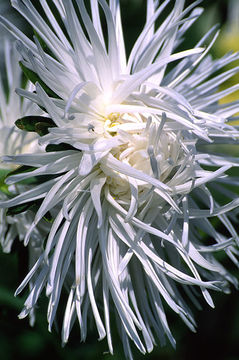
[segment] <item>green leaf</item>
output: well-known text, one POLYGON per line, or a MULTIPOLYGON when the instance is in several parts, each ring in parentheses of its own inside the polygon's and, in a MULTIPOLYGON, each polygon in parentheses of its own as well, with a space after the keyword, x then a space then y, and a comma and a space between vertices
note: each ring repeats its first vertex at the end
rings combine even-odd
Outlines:
POLYGON ((78 150, 76 149, 72 146, 68 144, 64 143, 59 143, 61 144, 51 144, 47 145, 45 151, 48 152, 62 151, 71 150, 78 150))
MULTIPOLYGON (((28 165, 23 165, 21 166, 20 166, 16 169, 12 171, 7 174, 6 178, 11 176, 14 175, 25 173, 27 173, 33 171, 37 169, 36 167, 26 166, 28 165)), ((39 182, 37 178, 34 176, 31 177, 20 181, 19 180, 18 184, 22 184, 29 185, 37 184, 39 182)))
POLYGON ((4 181, 7 176, 11 171, 12 170, 6 169, 0 169, 0 181, 4 181))
POLYGON ((19 64, 24 74, 31 82, 35 84, 36 82, 40 82, 40 80, 36 73, 29 69, 20 61, 19 64))
POLYGON ((29 171, 33 171, 37 168, 35 167, 28 166, 26 165, 21 165, 23 166, 16 167, 18 168, 14 170, 9 172, 8 173, 6 177, 6 178, 10 176, 15 175, 22 173, 31 172, 29 171))
MULTIPOLYGON (((17 205, 10 208, 9 207, 6 213, 7 216, 13 216, 29 210, 33 211, 35 213, 38 211, 41 205, 42 201, 42 199, 41 199, 34 201, 23 204, 17 205)), ((43 218, 46 222, 51 223, 53 222, 53 218, 50 212, 48 211, 43 217, 43 218)))
POLYGON ((34 203, 35 202, 29 202, 31 203, 27 203, 14 206, 8 209, 6 213, 7 216, 11 216, 19 214, 26 211, 27 210, 29 210, 34 203))
POLYGON ((10 208, 8 208, 6 215, 11 215, 11 216, 19 214, 28 210, 31 210, 36 213, 38 210, 42 202, 42 199, 38 199, 40 200, 37 200, 29 202, 22 204, 17 205, 10 208))
POLYGON ((49 133, 49 127, 56 127, 56 126, 53 121, 51 122, 55 125, 49 124, 49 122, 39 122, 35 124, 35 131, 39 134, 37 135, 43 136, 49 133))
POLYGON ((43 218, 44 220, 49 223, 52 223, 53 221, 54 220, 49 211, 43 216, 43 218))
POLYGON ((19 64, 24 74, 27 78, 28 79, 34 84, 35 84, 38 82, 47 94, 49 96, 50 96, 54 98, 58 98, 59 100, 59 96, 48 87, 40 78, 35 72, 28 68, 20 61, 19 64))
POLYGON ((3 182, 0 182, 0 192, 1 192, 8 196, 10 196, 13 194, 9 191, 8 186, 8 185, 3 182))
MULTIPOLYGON (((38 32, 34 29, 33 28, 34 38, 36 38, 37 39, 40 45, 44 51, 44 52, 48 52, 49 50, 49 49, 45 42, 41 37, 38 32)), ((52 56, 52 52, 50 55, 52 56)))
POLYGON ((41 136, 46 135, 48 132, 48 128, 51 127, 56 127, 56 125, 52 119, 47 117, 39 116, 26 116, 17 120, 16 120, 15 124, 19 129, 30 132, 36 132, 41 136))
POLYGON ((11 170, 5 169, 0 169, 0 192, 1 192, 9 196, 11 195, 11 193, 8 188, 8 186, 9 185, 5 184, 5 180, 8 175, 10 171, 11 170))

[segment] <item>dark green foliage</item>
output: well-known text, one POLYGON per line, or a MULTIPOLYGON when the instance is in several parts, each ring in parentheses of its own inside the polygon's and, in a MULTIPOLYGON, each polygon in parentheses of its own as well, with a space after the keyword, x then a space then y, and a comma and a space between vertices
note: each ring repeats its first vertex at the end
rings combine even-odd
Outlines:
POLYGON ((20 166, 16 169, 12 171, 8 172, 7 176, 5 177, 13 176, 11 175, 16 175, 22 173, 33 171, 37 168, 25 165, 21 165, 23 166, 20 166))
MULTIPOLYGON (((34 201, 33 201, 26 203, 20 205, 14 206, 8 209, 6 215, 9 216, 13 216, 24 212, 30 210, 36 213, 40 207, 42 202, 42 199, 34 201)), ((44 215, 43 219, 47 222, 52 222, 53 220, 52 216, 51 216, 50 212, 48 212, 44 215)))
POLYGON ((17 205, 12 207, 8 209, 6 214, 7 216, 11 216, 19 214, 23 212, 25 212, 25 211, 30 209, 33 204, 34 206, 34 202, 28 202, 28 203, 17 205))
POLYGON ((28 69, 20 60, 19 64, 24 74, 27 78, 28 79, 34 84, 39 83, 44 90, 47 94, 49 96, 55 98, 59 98, 59 96, 54 92, 41 80, 37 74, 30 69, 28 69))
MULTIPOLYGON (((37 212, 42 202, 42 199, 37 200, 33 201, 32 201, 22 204, 14 206, 8 209, 6 215, 10 215, 11 216, 19 214, 24 212, 28 210, 32 210, 35 214, 37 212)), ((50 221, 50 215, 46 215, 47 221, 50 221)))
POLYGON ((50 125, 48 122, 39 122, 35 124, 35 130, 38 134, 38 135, 42 136, 46 135, 49 131, 48 132, 49 127, 54 127, 54 125, 50 125))
POLYGON ((19 129, 30 132, 35 132, 39 134, 41 136, 46 135, 48 132, 48 128, 51 127, 56 127, 56 125, 53 120, 47 117, 39 116, 26 116, 18 120, 14 123, 19 129))
POLYGON ((5 180, 8 174, 9 174, 9 170, 3 169, 1 169, 0 172, 0 192, 4 193, 4 194, 9 196, 10 194, 9 189, 8 191, 8 187, 5 183, 5 180))
POLYGON ((45 148, 46 152, 48 152, 62 151, 71 150, 77 150, 72 146, 70 145, 65 143, 61 143, 59 144, 51 144, 47 145, 46 150, 45 148))

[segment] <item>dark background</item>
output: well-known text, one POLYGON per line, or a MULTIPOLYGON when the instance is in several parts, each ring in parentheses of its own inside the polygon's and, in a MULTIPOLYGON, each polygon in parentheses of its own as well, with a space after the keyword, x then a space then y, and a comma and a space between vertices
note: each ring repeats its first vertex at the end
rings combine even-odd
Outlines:
MULTIPOLYGON (((28 320, 18 320, 17 315, 21 310, 25 296, 14 298, 13 293, 27 270, 27 253, 22 244, 18 243, 14 246, 12 254, 3 254, 0 250, 0 359, 5 360, 20 359, 41 359, 49 355, 57 359, 83 360, 106 359, 119 360, 124 359, 121 344, 113 324, 113 342, 115 350, 114 359, 109 355, 102 355, 107 349, 107 341, 98 342, 96 333, 94 329, 89 333, 86 344, 80 343, 78 326, 74 327, 68 344, 63 349, 61 346, 60 331, 48 332, 46 319, 47 299, 43 296, 39 304, 36 324, 32 329, 29 325, 28 320)), ((167 360, 195 360, 200 359, 235 360, 239 360, 239 295, 233 288, 230 296, 218 293, 213 293, 216 309, 211 309, 202 301, 203 311, 194 311, 198 326, 197 334, 191 333, 175 314, 167 310, 170 327, 177 341, 177 349, 173 350, 170 344, 163 348, 156 347, 152 353, 145 356, 134 350, 134 359, 167 360)), ((219 22, 222 26, 223 30, 219 39, 219 45, 214 45, 213 54, 220 54, 229 50, 221 47, 228 23, 228 0, 208 0, 201 3, 205 10, 201 18, 188 34, 185 43, 185 49, 195 44, 204 32, 209 29, 212 24, 219 22)), ((145 14, 145 0, 122 0, 122 13, 127 50, 129 50, 143 26, 145 14)), ((7 1, 0 0, 1 11, 8 17, 21 23, 14 12, 10 11, 7 5, 7 1)), ((23 29, 30 30, 22 23, 23 29)), ((186 1, 187 5, 193 1, 186 1)))

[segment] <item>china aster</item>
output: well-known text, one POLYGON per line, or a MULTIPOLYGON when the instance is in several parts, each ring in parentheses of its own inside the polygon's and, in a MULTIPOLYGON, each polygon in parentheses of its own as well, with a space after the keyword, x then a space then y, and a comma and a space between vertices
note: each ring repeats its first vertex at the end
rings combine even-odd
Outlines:
MULTIPOLYGON (((14 155, 28 152, 29 153, 39 152, 40 150, 37 139, 38 137, 36 133, 27 133, 19 130, 15 125, 15 121, 20 117, 37 116, 42 115, 42 111, 38 106, 27 99, 21 100, 15 91, 17 87, 21 86, 25 83, 24 89, 33 90, 32 83, 24 81, 24 76, 18 64, 20 57, 11 38, 5 37, 2 38, 0 51, 3 56, 1 60, 0 87, 0 135, 1 139, 0 146, 0 156, 7 155, 14 155)), ((1 207, 0 212, 0 243, 4 252, 9 254, 15 241, 23 241, 26 234, 34 219, 34 214, 30 212, 22 212, 24 205, 22 209, 20 206, 19 211, 7 211, 1 207)), ((13 185, 9 187, 3 182, 6 175, 16 171, 17 166, 13 164, 7 164, 0 160, 0 199, 5 200, 13 197, 22 192, 26 191, 29 187, 27 184, 21 184, 13 185)), ((42 221, 39 226, 34 229, 28 249, 29 264, 25 266, 30 269, 38 258, 42 251, 42 244, 46 226, 42 221)), ((33 325, 35 318, 33 309, 30 313, 30 323, 33 325)), ((32 287, 32 280, 28 286, 32 287)))
MULTIPOLYGON (((198 0, 184 10, 184 0, 175 0, 170 8, 170 1, 147 0, 146 23, 127 57, 125 49, 119 1, 91 0, 86 9, 84 0, 39 0, 37 8, 31 0, 13 0, 12 5, 32 26, 36 35, 32 40, 4 18, 0 20, 17 39, 17 47, 22 57, 22 65, 36 85, 35 93, 19 89, 18 94, 39 105, 48 115, 49 121, 39 143, 46 145, 46 151, 38 154, 24 154, 4 157, 6 163, 27 166, 28 172, 19 172, 5 179, 8 186, 28 179, 38 179, 35 186, 0 204, 3 208, 12 208, 38 201, 38 209, 24 240, 27 245, 37 225, 46 214, 51 214, 51 224, 42 253, 18 289, 18 295, 34 275, 34 284, 19 317, 26 317, 36 304, 43 290, 49 298, 48 314, 49 330, 55 319, 63 288, 68 292, 62 329, 62 342, 67 342, 73 323, 78 321, 82 340, 86 339, 88 322, 93 319, 100 339, 107 338, 109 352, 114 353, 111 326, 114 317, 127 357, 132 358, 130 339, 142 353, 151 352, 158 339, 163 346, 166 336, 174 347, 175 341, 168 324, 166 314, 169 307, 176 312, 192 331, 196 330, 190 304, 199 305, 200 294, 210 306, 214 306, 209 290, 230 291, 230 282, 237 287, 237 281, 217 258, 220 251, 238 267, 238 235, 233 224, 237 219, 238 195, 227 186, 238 184, 238 178, 231 175, 230 169, 238 166, 239 160, 227 154, 229 147, 238 143, 238 131, 233 122, 239 109, 239 101, 219 105, 220 99, 238 89, 238 84, 222 91, 218 90, 221 84, 239 71, 238 67, 223 71, 224 66, 238 59, 239 55, 230 53, 219 59, 214 59, 208 54, 219 33, 215 26, 190 50, 177 51, 188 31, 202 12, 198 0), (216 218, 218 226, 213 225, 216 218)), ((27 131, 34 122, 34 117, 25 123, 23 117, 16 124, 27 131)))
MULTIPOLYGON (((30 153, 39 152, 40 148, 38 144, 36 133, 28 133, 20 130, 15 125, 15 121, 19 118, 31 115, 40 115, 42 112, 38 106, 27 99, 21 101, 20 97, 16 94, 15 89, 23 85, 24 81, 23 75, 18 63, 20 59, 19 55, 12 40, 6 37, 1 41, 3 54, 2 66, 0 76, 0 134, 1 138, 0 147, 0 156, 9 155, 14 155, 24 153, 30 153)), ((28 221, 27 218, 31 215, 21 214, 15 217, 6 214, 5 210, 1 209, 0 214, 0 221, 1 233, 0 242, 5 252, 10 252, 12 244, 17 237, 22 241, 33 219, 32 215, 28 221)), ((0 166, 0 175, 1 179, 0 188, 0 195, 1 199, 6 199, 22 191, 27 187, 20 184, 9 188, 5 185, 3 180, 6 175, 15 170, 17 166, 13 164, 6 164, 1 159, 0 166)), ((33 90, 32 84, 28 81, 24 86, 29 90, 33 90)))

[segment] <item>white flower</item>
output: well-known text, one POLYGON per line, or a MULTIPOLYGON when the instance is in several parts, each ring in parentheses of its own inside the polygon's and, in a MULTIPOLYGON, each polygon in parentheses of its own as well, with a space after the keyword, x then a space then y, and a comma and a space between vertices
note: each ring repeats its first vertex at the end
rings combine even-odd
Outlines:
MULTIPOLYGON (((4 60, 5 69, 3 69, 0 79, 0 107, 1 111, 0 116, 0 129, 1 133, 0 152, 1 157, 8 154, 14 155, 25 152, 33 152, 34 148, 38 147, 36 134, 31 134, 20 131, 15 125, 15 121, 19 118, 29 115, 40 114, 38 106, 26 99, 21 100, 19 96, 16 94, 15 90, 22 85, 22 72, 18 63, 20 59, 19 55, 10 39, 5 38, 3 41, 4 49, 4 60), (4 77, 6 77, 7 85, 7 92, 4 88, 4 77)), ((9 169, 16 168, 10 164, 6 164, 1 161, 1 168, 9 169)), ((28 82, 27 87, 31 90, 33 89, 32 85, 28 82)))
POLYGON ((25 317, 35 306, 44 287, 49 298, 48 321, 51 330, 64 284, 69 291, 62 330, 62 342, 67 342, 72 324, 78 319, 82 340, 86 339, 88 318, 94 317, 100 340, 107 336, 109 351, 113 353, 110 319, 110 313, 113 308, 126 355, 131 359, 130 338, 142 353, 152 350, 157 338, 164 345, 166 335, 174 347, 175 342, 168 325, 164 308, 171 307, 191 329, 195 330, 195 322, 186 301, 187 296, 197 306, 194 288, 198 288, 209 305, 214 306, 208 289, 229 292, 229 282, 237 286, 237 281, 218 261, 214 253, 223 250, 237 266, 238 236, 232 222, 237 219, 235 209, 239 204, 239 198, 226 186, 238 184, 238 179, 225 174, 229 169, 239 165, 238 159, 227 156, 218 145, 238 144, 238 130, 232 126, 233 116, 239 109, 239 102, 218 105, 218 100, 237 89, 238 85, 220 92, 218 86, 238 71, 238 67, 217 75, 225 65, 239 58, 239 54, 230 54, 213 61, 208 52, 219 34, 214 26, 193 49, 176 53, 176 47, 181 43, 185 33, 203 10, 195 7, 198 1, 183 11, 184 0, 176 0, 172 11, 156 30, 155 23, 169 1, 165 1, 159 6, 158 1, 148 0, 146 24, 127 59, 125 53, 119 1, 90 0, 91 17, 87 12, 84 1, 39 0, 47 18, 48 24, 29 0, 15 0, 11 3, 28 21, 38 34, 34 43, 4 18, 0 21, 19 39, 17 46, 24 60, 23 65, 35 73, 43 85, 36 84, 36 94, 18 89, 18 93, 42 106, 55 123, 41 139, 41 143, 47 145, 45 153, 4 157, 5 161, 37 168, 27 173, 17 174, 6 179, 9 185, 25 179, 42 175, 50 175, 49 179, 10 200, 0 203, 5 208, 41 199, 41 204, 25 239, 27 245, 36 226, 45 214, 50 211, 53 221, 43 252, 18 289, 17 295, 41 267, 20 317, 25 317), (216 216, 226 231, 221 232, 214 228, 211 219, 216 216), (107 26, 107 35, 102 28, 99 7, 102 8, 107 26), (214 191, 225 194, 224 204, 213 196, 214 191), (172 63, 171 71, 166 67, 172 63))
MULTIPOLYGON (((18 63, 20 58, 13 43, 10 39, 6 38, 3 41, 4 66, 0 80, 0 134, 1 138, 0 147, 0 156, 7 155, 14 155, 28 152, 33 153, 40 150, 38 143, 37 137, 35 133, 27 133, 19 130, 15 125, 16 120, 25 116, 32 115, 38 115, 42 113, 38 106, 26 99, 21 100, 14 90, 22 84, 22 72, 18 63), (7 91, 4 87, 4 81, 7 85, 7 91), (3 78, 5 74, 6 79, 3 78)), ((20 213, 17 217, 7 216, 5 211, 1 208, 0 213, 0 225, 1 233, 0 242, 5 252, 10 252, 13 241, 18 237, 23 240, 32 221, 32 216, 20 213)), ((0 198, 5 200, 9 195, 18 194, 21 187, 25 190, 26 186, 18 185, 17 187, 13 186, 10 190, 3 184, 3 180, 1 179, 0 198)), ((16 168, 16 165, 4 163, 1 159, 0 168, 1 178, 7 173, 16 168)), ((29 90, 33 89, 32 85, 28 82, 26 86, 29 90)))
MULTIPOLYGON (((16 120, 29 116, 36 116, 44 114, 38 106, 27 99, 21 100, 15 91, 17 87, 22 86, 23 80, 22 72, 19 66, 20 57, 11 38, 5 37, 2 42, 3 46, 3 67, 0 78, 0 135, 1 139, 0 146, 0 156, 7 155, 14 155, 28 152, 29 153, 39 152, 41 149, 38 144, 38 136, 34 133, 29 133, 19 130, 15 125, 16 120), (3 83, 7 84, 7 90, 6 90, 3 83)), ((9 253, 15 240, 17 239, 22 241, 26 235, 34 219, 33 213, 29 212, 20 213, 14 216, 5 214, 7 210, 0 208, 0 243, 4 252, 9 253)), ((5 175, 16 169, 16 165, 9 163, 4 163, 1 159, 0 166, 0 195, 1 201, 27 190, 30 185, 22 184, 14 185, 8 188, 3 181, 5 175)), ((45 222, 41 222, 34 230, 28 247, 29 261, 29 270, 35 264, 42 251, 42 245, 44 236, 47 229, 45 222)), ((30 324, 33 325, 35 320, 35 315, 33 309, 30 314, 30 324)), ((26 82, 26 89, 33 90, 34 88, 30 82, 26 82)), ((32 286, 32 280, 29 284, 31 290, 32 286)))

